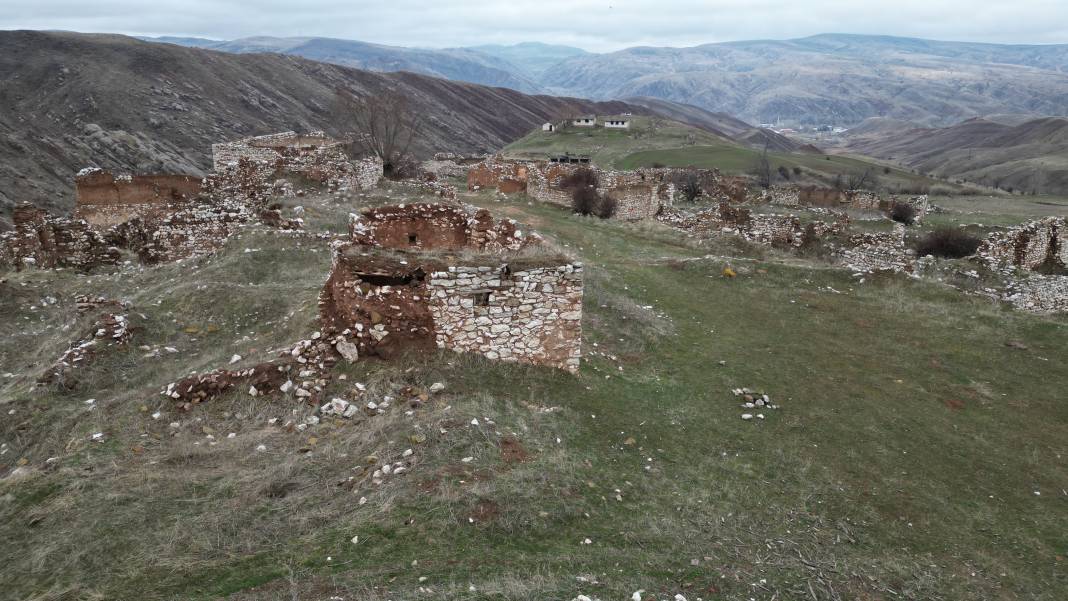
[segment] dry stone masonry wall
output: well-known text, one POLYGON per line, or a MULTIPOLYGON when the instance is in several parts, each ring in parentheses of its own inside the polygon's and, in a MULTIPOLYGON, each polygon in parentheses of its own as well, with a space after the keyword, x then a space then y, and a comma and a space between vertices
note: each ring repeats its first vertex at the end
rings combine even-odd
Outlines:
POLYGON ((436 345, 440 348, 481 354, 490 359, 552 366, 574 372, 578 370, 581 358, 582 269, 580 264, 569 263, 561 265, 524 268, 514 271, 512 265, 490 266, 461 266, 431 273, 427 287, 430 311, 434 321, 436 345))

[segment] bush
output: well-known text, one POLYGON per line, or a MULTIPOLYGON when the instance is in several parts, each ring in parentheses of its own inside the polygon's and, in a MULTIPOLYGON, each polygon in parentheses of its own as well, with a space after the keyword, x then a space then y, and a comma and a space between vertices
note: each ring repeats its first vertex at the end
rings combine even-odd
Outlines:
POLYGON ((562 179, 560 183, 560 187, 565 190, 574 190, 586 188, 594 188, 598 187, 599 183, 596 172, 589 168, 584 167, 580 167, 562 179))
POLYGON ((778 174, 784 179, 788 181, 790 180, 790 172, 785 166, 781 165, 777 169, 778 174))
POLYGON ((615 215, 618 205, 618 200, 608 194, 605 194, 601 196, 594 213, 601 219, 607 219, 612 217, 615 215))
POLYGON ((702 195, 703 189, 700 176, 695 171, 685 171, 676 176, 674 182, 678 190, 688 202, 693 202, 702 195))
POLYGON ((574 188, 572 192, 572 208, 574 212, 584 216, 594 214, 600 203, 600 196, 594 187, 581 187, 579 188, 574 188))
POLYGON ((797 166, 793 167, 793 172, 795 176, 801 176, 803 172, 802 168, 800 166, 797 166))
POLYGON ((584 216, 588 216, 592 215, 604 219, 614 216, 619 202, 609 194, 601 195, 595 188, 589 187, 583 188, 575 188, 572 193, 572 208, 574 212, 584 216))
POLYGON ((905 224, 906 225, 911 225, 915 223, 917 214, 917 210, 913 205, 906 203, 895 203, 890 212, 890 216, 893 221, 905 224))
POLYGON ((939 228, 921 239, 915 248, 920 257, 930 255, 946 258, 961 258, 974 255, 980 244, 980 239, 962 230, 953 228, 939 228))

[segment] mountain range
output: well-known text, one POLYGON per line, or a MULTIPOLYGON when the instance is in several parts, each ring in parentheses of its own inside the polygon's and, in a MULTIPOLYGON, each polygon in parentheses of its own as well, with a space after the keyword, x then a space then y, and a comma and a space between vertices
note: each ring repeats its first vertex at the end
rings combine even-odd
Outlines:
POLYGON ((882 36, 827 34, 792 40, 765 40, 718 43, 686 48, 636 47, 598 55, 575 48, 534 43, 447 49, 413 49, 326 38, 249 38, 224 42, 190 38, 168 38, 158 40, 231 52, 277 52, 378 71, 409 71, 487 85, 503 86, 527 92, 542 92, 599 99, 650 97, 679 102, 761 123, 854 125, 873 117, 900 119, 932 127, 946 126, 989 113, 1017 113, 1031 116, 1068 115, 1068 45, 1009 45, 950 42, 882 36))

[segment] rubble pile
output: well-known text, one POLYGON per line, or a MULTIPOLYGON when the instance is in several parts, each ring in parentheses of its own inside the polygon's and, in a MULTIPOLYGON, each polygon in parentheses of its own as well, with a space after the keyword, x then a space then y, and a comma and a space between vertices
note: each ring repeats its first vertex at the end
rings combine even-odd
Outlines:
POLYGON ((769 395, 764 392, 756 392, 747 388, 736 388, 731 391, 735 397, 740 397, 741 403, 741 408, 746 411, 741 414, 741 419, 748 421, 753 419, 762 420, 766 418, 764 411, 773 411, 779 409, 779 406, 773 403, 769 395))
POLYGON ((77 370, 83 368, 91 362, 93 357, 103 348, 115 346, 122 346, 128 343, 131 337, 131 331, 128 316, 124 314, 107 313, 100 316, 90 328, 88 332, 72 344, 46 372, 37 381, 44 383, 69 383, 77 370))

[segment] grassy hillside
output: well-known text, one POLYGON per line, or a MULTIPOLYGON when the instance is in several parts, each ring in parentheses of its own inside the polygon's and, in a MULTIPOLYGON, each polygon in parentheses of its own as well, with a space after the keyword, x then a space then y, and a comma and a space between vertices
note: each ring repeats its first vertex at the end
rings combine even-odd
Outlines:
MULTIPOLYGON (((756 167, 762 151, 675 121, 635 116, 631 131, 602 128, 569 128, 550 133, 537 129, 503 149, 501 153, 508 157, 524 159, 544 159, 551 155, 566 153, 590 155, 595 163, 607 167, 625 169, 656 166, 716 168, 727 174, 752 174, 756 167)), ((955 193, 965 190, 962 186, 918 174, 869 158, 852 155, 828 155, 804 152, 769 152, 769 159, 776 183, 800 182, 830 184, 838 176, 861 175, 869 170, 879 178, 880 185, 893 192, 905 192, 936 188, 944 192, 955 193), (780 165, 788 171, 789 181, 777 173, 780 165), (801 175, 795 173, 795 168, 801 168, 801 175)))
MULTIPOLYGON (((67 271, 6 273, 0 281, 0 434, 2 475, 20 463, 30 474, 0 480, 0 587, 13 599, 362 599, 625 599, 641 588, 648 598, 729 599, 1060 599, 1068 586, 1065 491, 1068 487, 1068 408, 1062 400, 1068 373, 1068 319, 1015 312, 926 281, 898 277, 854 278, 846 271, 738 243, 730 238, 698 244, 656 224, 630 225, 591 220, 518 198, 501 203, 488 194, 466 197, 538 230, 579 256, 586 264, 585 363, 577 376, 446 353, 341 367, 326 393, 365 403, 396 397, 386 413, 351 421, 328 419, 302 432, 280 424, 303 420, 315 410, 290 399, 233 394, 181 414, 157 391, 187 372, 226 364, 235 352, 248 365, 315 329, 316 295, 330 265, 326 242, 250 228, 215 257, 152 269, 86 276, 67 271), (92 319, 75 313, 72 298, 79 292, 126 298, 137 329, 129 349, 107 353, 69 388, 31 386, 34 379, 92 319), (762 421, 744 422, 732 387, 764 389, 781 407, 762 421), (412 448, 409 471, 374 486, 363 467, 399 459, 412 448), (447 387, 424 404, 409 405, 405 386, 423 390, 436 381, 447 387), (734 280, 720 276, 727 263, 740 273, 734 280), (178 349, 157 356, 141 347, 178 349)), ((343 231, 345 214, 360 204, 412 199, 384 190, 377 199, 302 198, 311 231, 343 231)))
POLYGON ((619 166, 631 154, 645 151, 684 147, 691 143, 707 145, 717 144, 734 145, 729 139, 675 121, 638 116, 633 116, 630 130, 610 129, 598 126, 594 128, 566 127, 554 132, 543 132, 539 127, 504 148, 501 152, 507 157, 545 160, 547 156, 569 152, 573 154, 590 155, 595 163, 605 166, 619 166))

